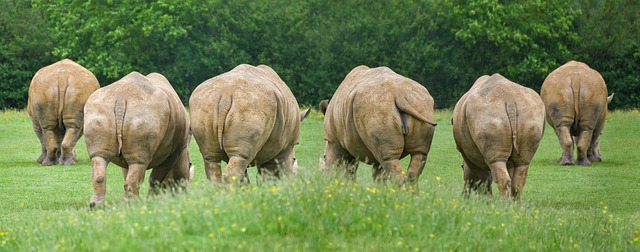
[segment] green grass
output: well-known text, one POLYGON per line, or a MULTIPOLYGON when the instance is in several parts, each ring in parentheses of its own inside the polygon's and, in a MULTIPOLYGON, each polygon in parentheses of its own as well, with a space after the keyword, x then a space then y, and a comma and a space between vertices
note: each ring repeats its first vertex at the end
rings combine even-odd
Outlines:
MULTIPOLYGON (((41 150, 27 114, 22 111, 3 111, 0 118, 0 251, 154 251, 334 251, 555 251, 562 250, 585 251, 640 251, 640 183, 639 152, 640 111, 620 111, 611 113, 603 134, 602 147, 603 162, 586 167, 556 165, 561 151, 553 132, 548 128, 531 166, 521 205, 480 197, 462 198, 461 193, 463 186, 460 154, 455 150, 450 122, 451 111, 439 111, 436 115, 438 126, 425 171, 420 178, 418 192, 373 184, 370 167, 361 164, 356 184, 325 176, 318 170, 318 160, 324 151, 322 118, 316 113, 303 122, 300 144, 296 150, 301 169, 300 175, 277 182, 259 185, 253 184, 224 191, 206 182, 201 156, 193 140, 191 158, 196 165, 196 173, 187 193, 154 197, 148 200, 122 201, 123 181, 120 169, 110 164, 107 172, 107 208, 92 211, 87 208, 92 191, 89 162, 82 138, 77 145, 79 161, 77 165, 44 167, 34 161, 41 150)), ((146 198, 148 188, 146 184, 142 187, 142 198, 146 198)), ((250 177, 255 182, 255 168, 250 168, 250 177)))

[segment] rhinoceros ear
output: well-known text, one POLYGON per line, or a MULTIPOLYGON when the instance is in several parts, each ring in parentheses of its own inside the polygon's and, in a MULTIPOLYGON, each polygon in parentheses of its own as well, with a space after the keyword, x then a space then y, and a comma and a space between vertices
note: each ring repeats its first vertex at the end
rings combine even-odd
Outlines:
POLYGON ((310 108, 308 108, 306 109, 300 113, 300 121, 304 120, 304 118, 306 118, 310 113, 310 108))
POLYGON ((607 97, 607 103, 609 104, 611 102, 613 97, 615 93, 612 93, 611 95, 607 97))
POLYGON ((329 100, 322 100, 319 105, 320 108, 320 112, 321 111, 323 115, 325 114, 329 103, 329 100))

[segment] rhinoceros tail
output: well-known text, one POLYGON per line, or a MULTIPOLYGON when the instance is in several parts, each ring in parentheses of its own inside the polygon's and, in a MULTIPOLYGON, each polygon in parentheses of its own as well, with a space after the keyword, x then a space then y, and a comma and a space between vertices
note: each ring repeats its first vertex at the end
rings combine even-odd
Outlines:
POLYGON ((57 120, 59 129, 65 130, 64 125, 63 118, 64 118, 63 114, 66 94, 69 83, 68 84, 69 79, 68 76, 64 80, 62 76, 58 77, 57 89, 58 93, 57 102, 57 109, 58 107, 57 116, 57 120))
POLYGON ((115 128, 118 145, 117 154, 119 156, 123 155, 122 154, 123 137, 124 125, 124 118, 126 113, 126 109, 127 105, 126 100, 117 100, 115 103, 114 110, 116 129, 115 128))
POLYGON ((505 108, 510 125, 512 137, 512 141, 513 147, 515 150, 518 156, 520 155, 520 150, 519 152, 517 141, 518 143, 517 135, 518 137, 517 119, 518 121, 517 114, 517 106, 516 104, 512 102, 513 103, 507 103, 505 104, 505 108))
POLYGON ((221 96, 219 100, 218 99, 218 104, 217 109, 213 108, 215 115, 214 119, 216 116, 218 120, 217 125, 217 132, 218 142, 220 146, 220 150, 224 150, 223 139, 223 133, 225 125, 225 121, 228 114, 231 108, 232 102, 232 101, 231 97, 227 96, 221 96))
POLYGON ((572 92, 573 97, 574 113, 575 113, 574 118, 574 122, 572 126, 571 133, 572 135, 576 136, 578 135, 578 131, 574 129, 579 129, 579 123, 581 119, 581 115, 580 111, 581 101, 580 102, 581 94, 581 85, 580 80, 575 80, 575 78, 571 78, 571 85, 570 85, 572 92))
POLYGON ((419 120, 432 125, 433 126, 437 126, 437 123, 433 122, 429 120, 423 115, 418 112, 410 103, 406 98, 396 98, 395 103, 398 109, 403 112, 410 115, 419 120))

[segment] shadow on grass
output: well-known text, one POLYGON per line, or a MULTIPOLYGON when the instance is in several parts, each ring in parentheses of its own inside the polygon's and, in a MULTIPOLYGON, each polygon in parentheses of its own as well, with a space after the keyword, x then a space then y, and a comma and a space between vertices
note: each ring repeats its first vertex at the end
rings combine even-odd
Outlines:
POLYGON ((557 159, 551 158, 542 158, 532 162, 533 165, 538 166, 546 166, 562 168, 567 168, 576 167, 574 168, 583 167, 606 167, 604 168, 623 166, 628 165, 629 163, 622 160, 607 159, 600 162, 593 162, 591 166, 569 165, 560 165, 557 161, 557 159))
POLYGON ((2 168, 19 167, 22 169, 26 168, 27 167, 38 167, 42 166, 42 165, 36 162, 35 158, 32 160, 24 160, 6 161, 1 163, 5 163, 4 164, 2 168))

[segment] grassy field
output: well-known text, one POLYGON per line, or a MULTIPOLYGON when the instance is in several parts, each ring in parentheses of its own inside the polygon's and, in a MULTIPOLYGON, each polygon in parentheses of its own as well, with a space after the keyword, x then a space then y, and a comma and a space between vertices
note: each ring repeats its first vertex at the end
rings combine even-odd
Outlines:
MULTIPOLYGON (((548 128, 531 166, 521 205, 482 197, 462 198, 461 193, 463 186, 460 154, 455 149, 450 122, 451 111, 440 111, 435 114, 438 125, 425 170, 419 180, 419 190, 411 191, 372 183, 370 167, 361 164, 356 184, 325 176, 318 171, 318 161, 323 152, 322 119, 317 113, 303 122, 300 145, 296 149, 301 169, 298 176, 273 183, 259 185, 253 184, 227 190, 216 188, 206 181, 198 147, 193 140, 191 158, 196 167, 196 173, 187 193, 154 197, 148 200, 122 201, 123 181, 120 169, 110 164, 107 172, 107 208, 92 211, 87 206, 91 194, 90 165, 82 138, 77 145, 78 165, 44 167, 34 162, 41 148, 25 111, 5 111, 0 114, 0 238, 0 251, 240 251, 567 251, 640 251, 640 111, 619 111, 610 114, 601 143, 603 162, 588 167, 560 166, 555 163, 561 152, 554 133, 548 128)), ((142 187, 142 198, 146 198, 148 185, 142 187)), ((255 181, 255 168, 250 168, 251 179, 255 181)))

